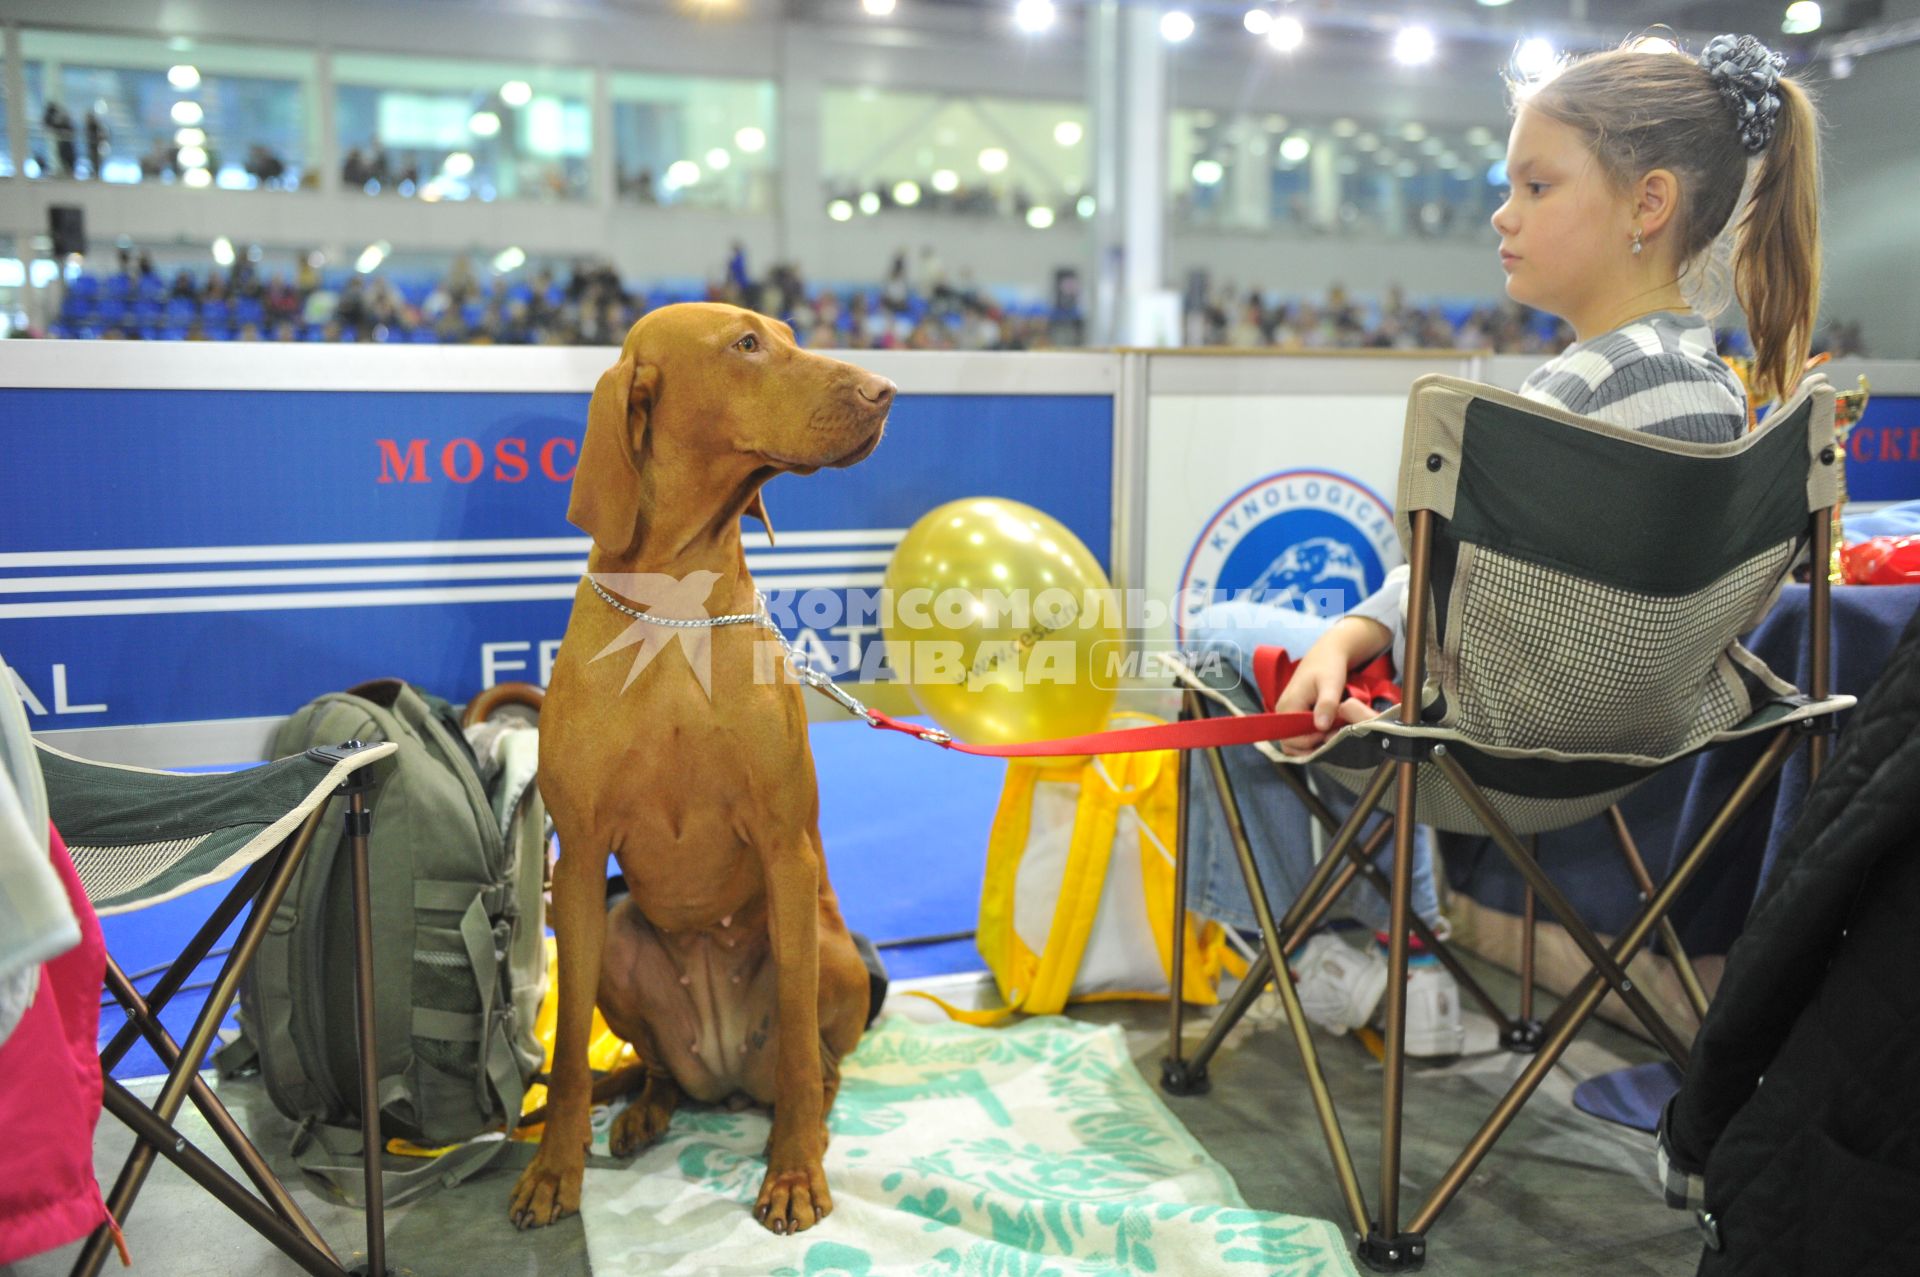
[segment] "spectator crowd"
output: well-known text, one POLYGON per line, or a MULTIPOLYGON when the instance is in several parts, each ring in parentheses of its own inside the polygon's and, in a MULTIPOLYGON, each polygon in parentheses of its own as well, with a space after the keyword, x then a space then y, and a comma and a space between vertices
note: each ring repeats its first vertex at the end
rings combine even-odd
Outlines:
MULTIPOLYGON (((912 260, 898 252, 877 285, 820 286, 807 283, 796 266, 779 263, 755 278, 736 244, 723 270, 703 286, 641 288, 621 279, 609 263, 583 259, 558 270, 546 264, 507 274, 478 270, 463 256, 436 278, 320 269, 306 259, 292 272, 268 273, 243 254, 227 269, 159 271, 149 254, 120 250, 118 270, 105 275, 81 274, 67 281, 58 320, 38 336, 116 339, 372 342, 434 344, 617 345, 632 322, 655 307, 680 301, 715 299, 785 318, 805 347, 838 349, 1025 350, 1080 347, 1087 340, 1076 280, 1065 272, 1050 301, 1017 301, 983 290, 964 269, 949 277, 930 246, 912 260)), ((1311 351, 1326 349, 1452 349, 1548 355, 1573 340, 1565 324, 1509 302, 1412 303, 1397 286, 1380 299, 1358 299, 1336 284, 1317 299, 1281 298, 1257 288, 1213 287, 1198 279, 1189 289, 1184 312, 1184 344, 1311 351)), ((1858 326, 1834 325, 1815 348, 1861 354, 1858 326)))

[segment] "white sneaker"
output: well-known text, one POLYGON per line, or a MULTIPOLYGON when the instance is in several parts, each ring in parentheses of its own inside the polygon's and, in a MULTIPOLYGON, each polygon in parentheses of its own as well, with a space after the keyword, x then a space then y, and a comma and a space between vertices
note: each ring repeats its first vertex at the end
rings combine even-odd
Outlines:
POLYGON ((1330 932, 1322 932, 1311 937, 1294 956, 1290 964, 1296 976, 1297 991, 1307 1019, 1337 1035, 1368 1024, 1385 991, 1388 974, 1386 961, 1370 946, 1362 949, 1349 945, 1330 932))
POLYGON ((1461 1053, 1464 1041, 1457 984, 1452 974, 1431 958, 1409 967, 1405 1032, 1405 1050, 1408 1055, 1424 1057, 1454 1056, 1461 1053))

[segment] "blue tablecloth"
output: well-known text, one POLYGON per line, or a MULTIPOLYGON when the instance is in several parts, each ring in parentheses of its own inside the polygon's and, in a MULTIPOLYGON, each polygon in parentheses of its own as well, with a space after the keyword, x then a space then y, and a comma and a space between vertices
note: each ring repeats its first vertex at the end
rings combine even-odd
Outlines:
MULTIPOLYGON (((1689 954, 1725 953, 1742 928, 1779 847, 1797 815, 1807 784, 1806 749, 1797 749, 1779 779, 1749 806, 1677 901, 1671 917, 1689 954)), ((1764 748, 1764 739, 1719 748, 1671 768, 1631 793, 1620 807, 1654 881, 1661 882, 1764 748)), ((1538 838, 1542 866, 1598 931, 1617 934, 1639 910, 1638 894, 1603 817, 1538 838)), ((1833 589, 1833 691, 1866 697, 1920 601, 1920 586, 1858 586, 1833 589)), ((1515 915, 1522 911, 1524 884, 1490 838, 1442 834, 1440 843, 1449 884, 1480 903, 1515 915)), ((1743 642, 1781 676, 1805 688, 1809 682, 1808 586, 1788 585, 1770 615, 1743 642)))

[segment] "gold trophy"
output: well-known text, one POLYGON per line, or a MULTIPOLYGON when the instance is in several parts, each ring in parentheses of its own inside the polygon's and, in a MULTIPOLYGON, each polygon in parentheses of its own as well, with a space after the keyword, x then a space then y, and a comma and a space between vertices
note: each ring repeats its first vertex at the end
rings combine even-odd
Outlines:
MULTIPOLYGON (((1835 584, 1844 584, 1841 552, 1844 539, 1841 514, 1847 502, 1845 470, 1848 437, 1853 426, 1859 421, 1870 398, 1870 386, 1866 376, 1857 377, 1857 390, 1836 391, 1835 416, 1835 443, 1840 459, 1837 500, 1833 509, 1830 542, 1829 581, 1835 584)), ((1753 377, 1753 359, 1745 356, 1728 356, 1724 359, 1740 379, 1747 395, 1750 430, 1756 426, 1758 410, 1768 401, 1756 390, 1753 377)), ((1829 355, 1822 354, 1809 360, 1807 366, 1809 371, 1828 361, 1829 355)))

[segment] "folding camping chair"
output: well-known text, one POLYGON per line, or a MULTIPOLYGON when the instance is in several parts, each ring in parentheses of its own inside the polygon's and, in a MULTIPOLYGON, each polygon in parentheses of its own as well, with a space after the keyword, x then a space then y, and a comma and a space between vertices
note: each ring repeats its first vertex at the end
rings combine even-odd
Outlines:
MULTIPOLYGON (((1832 388, 1814 376, 1758 430, 1729 445, 1686 445, 1550 409, 1516 395, 1447 376, 1417 380, 1408 407, 1397 506, 1398 532, 1410 566, 1404 703, 1398 712, 1343 729, 1303 760, 1260 746, 1333 841, 1285 916, 1274 918, 1220 750, 1205 757, 1264 941, 1256 962, 1190 1058, 1182 1052, 1182 1004, 1175 998, 1162 1088, 1178 1095, 1207 1090, 1207 1062, 1289 953, 1358 876, 1390 899, 1379 1211, 1370 1214, 1291 981, 1273 980, 1285 1008, 1363 1261, 1379 1271, 1410 1271, 1425 1262, 1427 1232, 1610 988, 1683 1068, 1688 1050, 1624 971, 1658 927, 1701 1014, 1706 1002, 1665 916, 1713 846, 1805 736, 1816 775, 1834 716, 1854 698, 1828 695, 1828 548, 1839 467, 1832 388), (1408 906, 1415 821, 1451 831, 1491 834, 1539 900, 1580 946, 1592 968, 1544 1026, 1531 1019, 1531 962, 1523 959, 1522 1014, 1509 1017, 1408 906), (1505 1046, 1534 1056, 1425 1202, 1402 1226, 1399 1197, 1409 925, 1499 1025, 1505 1046), (1658 769, 1712 745, 1759 736, 1766 748, 1662 885, 1652 884, 1614 803, 1658 769), (1520 840, 1606 812, 1647 904, 1610 948, 1597 939, 1520 840), (1811 695, 1802 695, 1734 641, 1762 617, 1811 550, 1811 695), (1299 776, 1298 763, 1359 796, 1349 819, 1339 823, 1299 776), (1390 877, 1372 859, 1390 830, 1395 843, 1390 877), (1363 842, 1360 832, 1376 807, 1395 814, 1363 842)), ((1187 717, 1262 709, 1231 671, 1172 662, 1187 717)), ((1173 935, 1185 926, 1189 777, 1183 768, 1173 935)))
MULTIPOLYGON (((106 1202, 115 1219, 125 1221, 157 1153, 166 1157, 306 1271, 320 1277, 345 1277, 347 1271, 198 1072, 267 928, 330 810, 342 810, 351 851, 358 1000, 358 1042, 366 1147, 367 1261, 353 1272, 385 1273, 377 1085, 374 1073, 370 912, 367 864, 369 766, 395 752, 395 744, 349 741, 232 774, 194 775, 91 762, 39 744, 38 755, 52 814, 98 914, 132 912, 236 876, 239 881, 144 997, 109 954, 106 982, 128 1019, 101 1053, 104 1107, 130 1126, 137 1140, 106 1202), (184 1044, 178 1043, 157 1017, 249 903, 253 906, 184 1044), (169 1071, 153 1105, 143 1104, 109 1074, 139 1036, 146 1038, 169 1071), (256 1197, 180 1134, 173 1121, 189 1096, 258 1190, 256 1197)), ((75 1277, 96 1277, 113 1244, 104 1225, 90 1236, 74 1266, 75 1277)))

